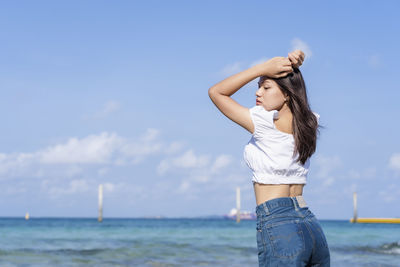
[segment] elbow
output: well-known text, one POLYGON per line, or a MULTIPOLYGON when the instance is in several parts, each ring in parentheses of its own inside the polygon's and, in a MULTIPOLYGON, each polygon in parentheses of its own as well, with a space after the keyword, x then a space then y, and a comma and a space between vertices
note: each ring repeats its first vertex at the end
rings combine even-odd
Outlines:
POLYGON ((209 87, 208 94, 211 100, 214 100, 219 94, 215 87, 211 87, 210 89, 209 87))
POLYGON ((209 88, 208 93, 208 94, 211 100, 212 99, 213 99, 216 93, 214 88, 213 87, 209 88))

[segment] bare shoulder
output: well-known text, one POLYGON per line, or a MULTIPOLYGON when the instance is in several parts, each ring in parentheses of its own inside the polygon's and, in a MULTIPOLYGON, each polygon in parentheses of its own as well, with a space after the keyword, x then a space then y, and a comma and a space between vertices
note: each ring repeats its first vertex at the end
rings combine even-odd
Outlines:
POLYGON ((283 116, 279 116, 279 118, 278 119, 274 119, 274 124, 277 129, 282 132, 290 134, 293 134, 293 126, 292 128, 293 115, 291 114, 287 114, 283 116))

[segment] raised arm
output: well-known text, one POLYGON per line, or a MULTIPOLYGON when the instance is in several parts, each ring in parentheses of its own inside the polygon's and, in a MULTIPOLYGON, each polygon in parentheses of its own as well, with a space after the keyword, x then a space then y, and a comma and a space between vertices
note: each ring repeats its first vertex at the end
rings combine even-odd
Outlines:
POLYGON ((209 88, 208 93, 212 101, 221 112, 227 117, 247 130, 252 134, 254 131, 254 126, 250 116, 249 109, 241 105, 231 98, 232 95, 242 87, 257 77, 264 76, 275 78, 283 77, 293 71, 291 62, 288 58, 282 57, 274 57, 274 58, 245 70, 229 77, 209 88))

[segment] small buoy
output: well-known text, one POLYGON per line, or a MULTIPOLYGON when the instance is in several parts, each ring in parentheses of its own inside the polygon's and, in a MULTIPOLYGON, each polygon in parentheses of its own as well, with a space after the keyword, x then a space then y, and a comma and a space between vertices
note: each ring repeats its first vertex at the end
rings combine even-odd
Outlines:
POLYGON ((29 213, 27 212, 25 216, 25 219, 28 220, 29 220, 29 213))

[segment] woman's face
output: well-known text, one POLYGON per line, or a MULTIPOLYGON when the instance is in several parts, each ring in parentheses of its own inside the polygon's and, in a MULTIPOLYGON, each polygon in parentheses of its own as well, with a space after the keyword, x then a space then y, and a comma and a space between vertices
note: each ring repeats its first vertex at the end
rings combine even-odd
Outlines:
POLYGON ((278 110, 279 111, 285 103, 285 95, 284 95, 279 87, 274 80, 270 79, 263 79, 265 80, 260 79, 258 83, 259 88, 256 92, 256 105, 260 105, 264 107, 264 110, 265 109, 269 111, 274 110, 278 110))

